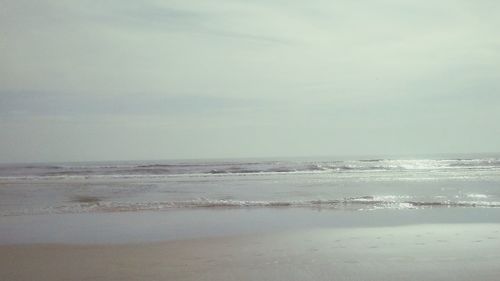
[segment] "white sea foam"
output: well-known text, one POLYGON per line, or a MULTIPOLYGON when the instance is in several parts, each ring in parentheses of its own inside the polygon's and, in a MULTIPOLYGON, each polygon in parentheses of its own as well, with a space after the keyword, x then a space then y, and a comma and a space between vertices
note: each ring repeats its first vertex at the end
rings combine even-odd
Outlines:
POLYGON ((474 198, 483 199, 488 198, 488 195, 482 194, 466 194, 466 197, 470 198, 474 198))
POLYGON ((500 207, 500 202, 484 201, 445 201, 439 202, 431 201, 427 202, 421 201, 383 201, 370 196, 365 196, 360 198, 347 198, 343 200, 322 200, 300 201, 247 201, 225 200, 199 200, 168 202, 105 202, 69 204, 40 208, 36 208, 17 210, 1 210, 0 216, 28 215, 41 214, 87 213, 100 212, 124 212, 147 211, 164 211, 178 209, 199 209, 203 208, 208 209, 241 208, 306 208, 319 209, 342 210, 364 210, 387 209, 408 209, 431 208, 458 208, 462 207, 477 208, 496 208, 500 207))

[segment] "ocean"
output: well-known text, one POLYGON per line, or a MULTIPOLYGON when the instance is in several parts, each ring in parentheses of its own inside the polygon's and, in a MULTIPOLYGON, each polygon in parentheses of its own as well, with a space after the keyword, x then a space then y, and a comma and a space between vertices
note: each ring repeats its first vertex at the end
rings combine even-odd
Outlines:
POLYGON ((308 159, 281 159, 209 160, 100 162, 15 164, 0 164, 0 216, 79 213, 97 213, 151 211, 168 211, 181 209, 218 208, 303 208, 358 211, 384 209, 467 208, 491 208, 500 207, 500 157, 496 155, 481 155, 474 157, 436 157, 399 159, 381 158, 338 159, 334 158, 308 159))

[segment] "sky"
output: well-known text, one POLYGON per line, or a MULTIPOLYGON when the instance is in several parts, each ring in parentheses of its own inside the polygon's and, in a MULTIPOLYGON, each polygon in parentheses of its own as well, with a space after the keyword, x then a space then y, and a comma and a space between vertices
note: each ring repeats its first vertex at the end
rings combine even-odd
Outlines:
POLYGON ((0 162, 33 162, 205 158, 285 157, 301 156, 425 154, 437 153, 500 152, 500 0, 445 0, 434 2, 411 0, 339 0, 296 1, 272 0, 154 1, 108 0, 51 1, 0 0, 0 162))

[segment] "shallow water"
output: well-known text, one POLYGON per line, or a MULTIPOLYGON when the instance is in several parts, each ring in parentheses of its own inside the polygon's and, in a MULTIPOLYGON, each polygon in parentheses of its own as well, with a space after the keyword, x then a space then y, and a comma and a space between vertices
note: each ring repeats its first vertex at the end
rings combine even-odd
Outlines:
POLYGON ((480 224, 495 224, 498 231, 500 231, 500 208, 443 208, 407 209, 401 210, 385 209, 366 211, 334 210, 326 210, 303 208, 259 208, 245 209, 241 208, 231 209, 217 208, 199 209, 174 209, 168 212, 148 211, 128 212, 56 214, 9 216, 0 217, 0 244, 66 243, 87 244, 103 244, 142 243, 162 241, 234 236, 252 236, 318 229, 373 228, 428 224, 442 225, 461 224, 473 229, 480 224))

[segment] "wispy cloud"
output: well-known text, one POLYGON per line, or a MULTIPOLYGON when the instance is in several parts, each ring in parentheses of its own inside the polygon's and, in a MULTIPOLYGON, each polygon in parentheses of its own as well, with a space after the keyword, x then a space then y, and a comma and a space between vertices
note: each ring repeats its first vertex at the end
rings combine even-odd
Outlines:
POLYGON ((34 117, 51 116, 64 116, 68 117, 75 116, 83 117, 94 116, 110 116, 114 115, 125 116, 160 116, 181 118, 183 116, 208 116, 216 114, 225 114, 259 109, 270 105, 270 101, 239 97, 215 97, 180 95, 150 95, 140 94, 123 97, 118 96, 78 95, 56 93, 36 92, 0 92, 0 117, 13 117, 21 115, 34 117))
MULTIPOLYGON (((466 1, 446 0, 431 4, 421 1, 376 0, 372 1, 324 0, 309 2, 276 0, 156 1, 113 0, 109 1, 0 0, 0 130, 9 132, 9 139, 0 140, 0 153, 16 159, 27 158, 23 151, 37 151, 33 144, 22 145, 15 141, 29 137, 56 151, 57 138, 71 133, 82 146, 109 138, 108 145, 119 136, 130 138, 130 144, 149 144, 148 140, 165 139, 154 144, 159 152, 164 145, 176 148, 177 157, 195 153, 208 157, 243 156, 271 155, 274 148, 285 154, 333 154, 344 151, 366 153, 434 151, 434 141, 442 141, 438 148, 451 148, 439 152, 500 150, 499 106, 500 70, 498 1, 466 1), (224 154, 224 142, 233 144, 233 152, 224 154), (245 147, 237 147, 236 143, 245 143, 245 147), (57 120, 74 120, 66 123, 57 120)), ((170 157, 167 152, 154 158, 170 157)))

